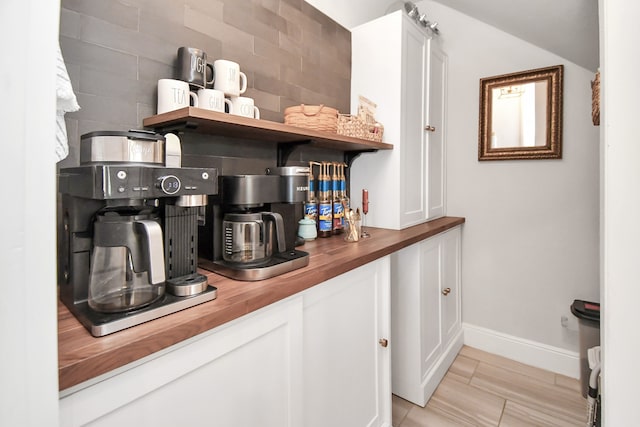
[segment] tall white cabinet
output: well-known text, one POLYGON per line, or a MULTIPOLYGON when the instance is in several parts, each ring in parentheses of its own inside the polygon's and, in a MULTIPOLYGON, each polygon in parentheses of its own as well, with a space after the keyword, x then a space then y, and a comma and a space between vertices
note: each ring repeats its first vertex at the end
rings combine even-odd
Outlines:
POLYGON ((367 225, 394 229, 401 229, 445 215, 445 129, 447 58, 434 39, 402 11, 398 11, 352 29, 352 68, 351 103, 354 115, 361 95, 377 104, 376 119, 384 125, 384 141, 394 144, 394 150, 363 154, 354 161, 350 173, 353 205, 361 205, 361 189, 369 190, 369 213, 366 218, 367 225))
POLYGON ((460 276, 461 260, 461 227, 459 226, 401 250, 391 255, 391 291, 392 335, 394 342, 392 357, 392 393, 421 406, 425 405, 450 366, 463 344, 463 338, 461 324, 461 283, 460 276))

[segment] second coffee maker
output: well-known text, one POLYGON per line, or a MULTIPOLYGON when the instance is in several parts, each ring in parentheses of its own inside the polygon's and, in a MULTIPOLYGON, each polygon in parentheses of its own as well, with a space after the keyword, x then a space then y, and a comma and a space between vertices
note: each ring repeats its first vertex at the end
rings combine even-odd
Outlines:
POLYGON ((308 265, 308 253, 295 249, 297 221, 302 217, 302 202, 288 190, 300 188, 302 201, 306 192, 306 176, 278 170, 279 175, 229 175, 219 177, 219 193, 207 207, 207 225, 199 229, 200 255, 199 266, 203 268, 234 279, 248 281, 263 280, 308 265), (295 185, 295 180, 299 180, 303 185, 295 185))

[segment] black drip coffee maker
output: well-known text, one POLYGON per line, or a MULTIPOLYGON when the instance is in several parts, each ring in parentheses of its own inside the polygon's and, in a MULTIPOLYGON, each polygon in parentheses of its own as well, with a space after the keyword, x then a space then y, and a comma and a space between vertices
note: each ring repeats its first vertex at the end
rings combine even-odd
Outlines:
POLYGON ((106 335, 216 298, 216 288, 208 285, 207 277, 197 273, 198 226, 202 223, 208 195, 217 194, 217 170, 212 168, 180 168, 180 141, 172 134, 165 136, 142 131, 123 132, 95 132, 81 136, 81 167, 60 169, 59 190, 62 194, 62 215, 61 252, 59 256, 60 299, 94 336, 106 335))
POLYGON ((270 170, 272 174, 258 175, 229 175, 220 177, 220 193, 207 208, 208 225, 200 228, 200 267, 237 280, 252 281, 267 279, 308 265, 309 259, 308 253, 296 249, 298 220, 303 216, 303 204, 307 189, 308 167, 284 167, 270 170))

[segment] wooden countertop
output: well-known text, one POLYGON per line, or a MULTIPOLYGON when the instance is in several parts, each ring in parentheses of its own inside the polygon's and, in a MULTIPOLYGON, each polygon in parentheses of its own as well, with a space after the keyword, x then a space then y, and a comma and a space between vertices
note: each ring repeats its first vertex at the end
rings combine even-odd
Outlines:
POLYGON ((399 231, 367 227, 372 237, 355 243, 346 243, 338 236, 306 243, 300 249, 310 253, 309 266, 266 280, 254 282, 235 281, 207 271, 200 271, 209 277, 209 283, 218 288, 218 295, 215 300, 100 338, 93 337, 59 301, 58 310, 59 389, 63 390, 128 364, 273 303, 415 243, 463 223, 466 219, 458 217, 445 217, 399 231))

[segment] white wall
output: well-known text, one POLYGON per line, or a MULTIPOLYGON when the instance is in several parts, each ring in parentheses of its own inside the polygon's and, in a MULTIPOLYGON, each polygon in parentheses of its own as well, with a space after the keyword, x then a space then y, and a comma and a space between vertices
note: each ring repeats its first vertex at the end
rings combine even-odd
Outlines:
POLYGON ((463 322, 522 339, 572 351, 578 351, 577 334, 561 327, 560 318, 564 314, 575 320, 568 309, 574 299, 599 300, 599 161, 598 152, 599 130, 591 124, 591 72, 510 35, 435 2, 424 1, 417 4, 440 23, 441 42, 449 57, 447 153, 447 215, 467 217, 463 235, 463 322), (494 161, 482 162, 477 161, 479 86, 479 78, 559 64, 564 64, 563 160, 494 161))
POLYGON ((628 426, 638 424, 637 389, 640 376, 640 335, 637 331, 638 317, 638 302, 640 298, 640 190, 640 145, 637 126, 640 110, 638 99, 640 92, 637 71, 640 67, 640 57, 635 53, 640 42, 640 27, 637 22, 640 11, 640 3, 618 0, 600 0, 601 30, 602 113, 601 122, 603 139, 604 189, 603 197, 604 219, 603 249, 604 253, 603 280, 603 315, 601 331, 603 342, 603 426, 628 426))
POLYGON ((0 426, 54 426, 58 424, 58 394, 55 223, 55 82, 56 70, 55 57, 60 3, 38 0, 3 0, 0 4, 0 38, 3 42, 3 64, 0 85, 3 101, 0 105, 0 116, 4 122, 3 130, 0 180, 3 184, 3 202, 0 226, 0 264, 2 291, 0 301, 0 426))
POLYGON ((384 15, 389 7, 395 7, 396 10, 402 7, 403 1, 383 0, 352 0, 348 1, 326 0, 304 0, 341 25, 345 28, 350 29, 384 15))

